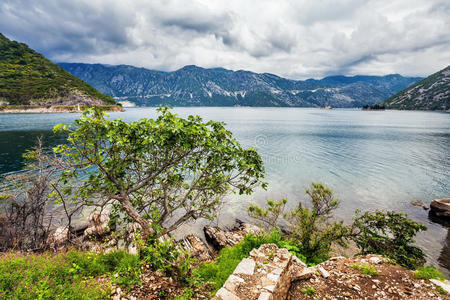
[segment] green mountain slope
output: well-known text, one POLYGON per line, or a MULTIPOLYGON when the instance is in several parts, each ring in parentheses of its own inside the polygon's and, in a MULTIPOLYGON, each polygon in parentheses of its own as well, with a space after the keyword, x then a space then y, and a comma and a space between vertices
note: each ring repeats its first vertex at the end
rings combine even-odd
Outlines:
POLYGON ((53 63, 42 55, 31 49, 25 44, 10 40, 0 33, 0 104, 21 105, 75 105, 79 104, 86 105, 98 105, 115 104, 114 99, 101 93, 85 82, 69 73, 59 66, 53 63))
POLYGON ((401 91, 380 104, 390 109, 422 110, 450 110, 450 65, 444 69, 428 77, 401 91))

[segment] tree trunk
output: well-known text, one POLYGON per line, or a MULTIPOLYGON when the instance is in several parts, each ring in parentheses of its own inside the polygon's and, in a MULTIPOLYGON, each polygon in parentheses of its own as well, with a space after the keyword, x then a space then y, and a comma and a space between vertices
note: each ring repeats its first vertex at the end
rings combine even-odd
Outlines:
POLYGON ((151 226, 149 220, 142 218, 136 210, 128 199, 127 196, 123 196, 121 200, 119 201, 121 204, 123 208, 128 215, 129 216, 141 226, 141 232, 142 238, 146 241, 150 235, 154 233, 154 229, 151 226))

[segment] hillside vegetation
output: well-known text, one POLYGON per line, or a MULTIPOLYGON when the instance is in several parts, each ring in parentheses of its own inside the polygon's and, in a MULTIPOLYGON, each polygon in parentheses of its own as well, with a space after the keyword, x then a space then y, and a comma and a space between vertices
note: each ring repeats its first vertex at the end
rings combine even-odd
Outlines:
POLYGON ((41 54, 31 49, 25 44, 10 40, 0 33, 0 100, 1 104, 19 105, 64 104, 72 105, 77 104, 90 104, 94 105, 113 104, 115 103, 114 99, 101 93, 85 82, 69 73, 59 66, 47 59, 41 54))
POLYGON ((450 65, 444 69, 420 81, 408 88, 403 90, 380 104, 389 109, 422 110, 450 110, 450 65))

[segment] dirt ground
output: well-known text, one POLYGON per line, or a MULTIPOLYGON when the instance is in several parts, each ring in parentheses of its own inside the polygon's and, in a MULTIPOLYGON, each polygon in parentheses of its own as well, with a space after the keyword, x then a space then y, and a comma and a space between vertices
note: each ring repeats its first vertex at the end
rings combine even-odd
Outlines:
POLYGON ((329 277, 326 278, 318 272, 310 278, 293 282, 288 294, 287 300, 302 299, 441 299, 450 300, 450 296, 441 294, 437 287, 432 283, 427 280, 421 280, 414 278, 413 272, 405 269, 385 262, 379 258, 371 258, 377 256, 366 256, 349 259, 345 258, 340 258, 335 260, 324 262, 321 266, 329 273, 329 277), (376 270, 377 274, 373 275, 369 275, 363 274, 363 270, 357 269, 367 265, 371 266, 372 271, 376 270))

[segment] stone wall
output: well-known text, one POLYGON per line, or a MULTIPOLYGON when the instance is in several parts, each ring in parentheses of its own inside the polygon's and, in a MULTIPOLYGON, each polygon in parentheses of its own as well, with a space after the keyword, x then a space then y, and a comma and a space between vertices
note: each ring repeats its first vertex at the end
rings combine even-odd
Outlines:
POLYGON ((285 299, 292 280, 292 268, 294 267, 297 272, 307 267, 303 263, 285 249, 281 249, 273 244, 264 244, 258 249, 251 250, 249 258, 244 258, 235 269, 223 286, 215 295, 214 300, 236 300, 243 299, 250 300, 254 299, 261 300, 270 300, 285 299))

